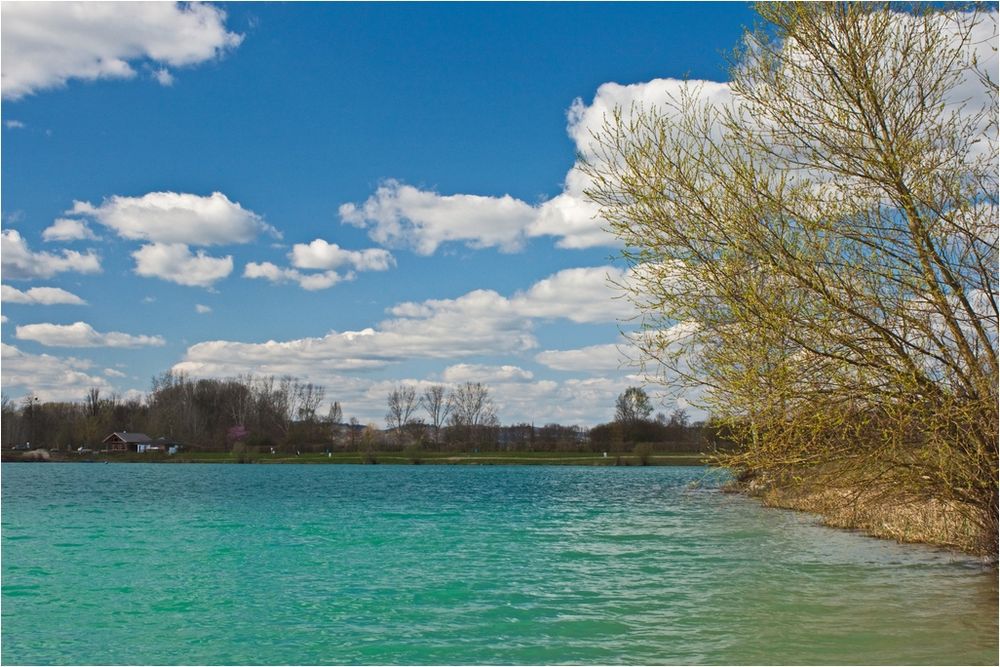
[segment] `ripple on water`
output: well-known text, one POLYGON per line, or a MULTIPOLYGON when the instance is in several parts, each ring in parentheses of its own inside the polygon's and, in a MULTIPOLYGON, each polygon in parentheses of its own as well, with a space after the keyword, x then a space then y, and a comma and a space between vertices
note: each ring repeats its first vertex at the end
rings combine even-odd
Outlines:
POLYGON ((995 663, 997 644, 997 582, 974 561, 941 551, 885 542, 824 528, 808 515, 764 509, 752 501, 716 491, 720 476, 700 468, 531 468, 404 466, 66 466, 3 466, 2 656, 7 663, 78 664, 229 664, 336 663, 418 664, 533 663, 669 664, 769 663, 995 663), (135 627, 157 628, 135 642, 135 627), (38 618, 45 619, 46 633, 34 631, 38 618))

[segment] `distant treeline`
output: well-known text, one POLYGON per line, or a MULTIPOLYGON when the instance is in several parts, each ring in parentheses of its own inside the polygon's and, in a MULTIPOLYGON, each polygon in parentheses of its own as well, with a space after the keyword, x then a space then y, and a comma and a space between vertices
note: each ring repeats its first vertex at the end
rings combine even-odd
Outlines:
POLYGON ((162 436, 196 449, 227 450, 239 440, 272 446, 299 441, 321 440, 329 433, 326 417, 315 414, 325 397, 325 388, 291 378, 244 376, 222 380, 212 379, 195 380, 181 374, 165 373, 153 379, 151 391, 144 398, 102 394, 98 389, 91 389, 81 402, 41 402, 29 395, 16 405, 4 397, 2 409, 2 445, 6 450, 16 444, 29 443, 34 447, 65 449, 82 446, 98 449, 102 440, 114 431, 140 432, 155 438, 162 436))
POLYGON ((641 444, 656 451, 708 451, 718 446, 716 430, 701 423, 690 424, 683 410, 650 418, 651 409, 642 389, 630 389, 618 399, 615 421, 589 429, 552 423, 537 426, 528 422, 504 426, 497 419, 488 385, 469 382, 449 390, 442 385, 428 387, 418 396, 415 387, 399 384, 387 397, 386 429, 364 424, 353 418, 345 421, 340 404, 334 401, 324 413, 319 412, 326 399, 325 388, 290 377, 274 378, 247 375, 228 379, 193 379, 181 374, 166 373, 155 378, 147 396, 125 398, 91 389, 81 402, 42 402, 30 395, 17 402, 4 397, 2 407, 2 448, 8 450, 16 445, 55 450, 102 449, 102 440, 113 432, 136 432, 180 443, 189 450, 222 451, 388 451, 420 448, 447 451, 534 451, 627 452, 641 444), (625 396, 641 397, 639 410, 622 409, 625 396))

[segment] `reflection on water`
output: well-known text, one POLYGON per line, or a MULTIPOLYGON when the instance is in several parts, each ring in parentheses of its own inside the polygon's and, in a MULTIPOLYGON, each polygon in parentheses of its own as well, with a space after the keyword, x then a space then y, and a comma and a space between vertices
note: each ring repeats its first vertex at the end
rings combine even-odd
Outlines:
POLYGON ((717 492, 718 473, 702 468, 636 468, 357 466, 67 465, 3 466, 2 662, 63 664, 596 663, 996 664, 997 658, 997 575, 972 559, 930 548, 897 544, 821 527, 808 515, 762 508, 751 500, 717 492))

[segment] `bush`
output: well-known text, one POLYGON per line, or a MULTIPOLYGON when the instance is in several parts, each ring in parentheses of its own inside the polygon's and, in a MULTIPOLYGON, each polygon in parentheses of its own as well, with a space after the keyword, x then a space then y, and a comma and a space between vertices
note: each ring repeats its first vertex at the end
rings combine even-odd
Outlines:
POLYGON ((422 463, 422 455, 423 453, 421 447, 417 445, 412 445, 407 447, 404 453, 408 460, 414 465, 422 463))
POLYGON ((239 441, 233 444, 232 453, 237 463, 245 464, 246 463, 254 463, 256 459, 257 448, 248 447, 243 441, 239 441))
POLYGON ((651 444, 647 443, 640 443, 634 447, 633 452, 638 458, 640 465, 646 466, 649 465, 653 449, 651 444))

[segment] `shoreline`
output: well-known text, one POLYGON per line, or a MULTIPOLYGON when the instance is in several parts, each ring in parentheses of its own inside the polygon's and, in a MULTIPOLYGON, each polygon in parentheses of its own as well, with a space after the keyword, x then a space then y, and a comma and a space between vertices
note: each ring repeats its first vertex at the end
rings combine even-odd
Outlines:
POLYGON ((239 454, 216 452, 183 453, 170 456, 150 454, 98 454, 79 456, 71 452, 48 452, 44 455, 25 457, 22 453, 4 452, 0 458, 1 463, 138 463, 175 464, 188 463, 291 465, 370 465, 377 464, 400 465, 565 465, 626 467, 649 466, 695 466, 708 465, 711 455, 697 452, 641 455, 632 453, 622 454, 585 454, 574 452, 512 452, 462 453, 440 452, 375 452, 369 455, 362 452, 314 453, 300 454, 239 454))
POLYGON ((874 538, 894 541, 901 544, 917 544, 935 547, 983 559, 984 564, 996 568, 999 563, 988 556, 982 545, 981 537, 963 509, 934 499, 919 499, 906 502, 891 501, 872 490, 861 490, 849 487, 816 487, 803 482, 787 486, 776 483, 741 483, 733 481, 723 489, 728 492, 740 494, 757 500, 765 507, 808 513, 819 517, 823 525, 842 530, 857 531, 874 538))

